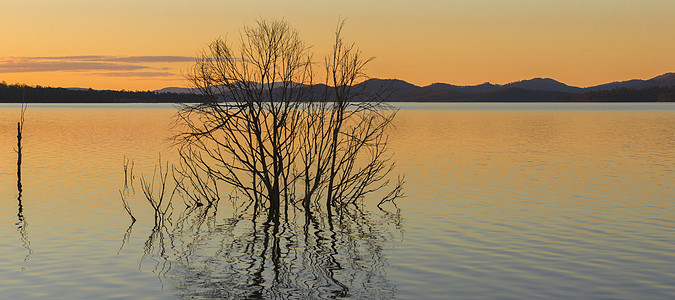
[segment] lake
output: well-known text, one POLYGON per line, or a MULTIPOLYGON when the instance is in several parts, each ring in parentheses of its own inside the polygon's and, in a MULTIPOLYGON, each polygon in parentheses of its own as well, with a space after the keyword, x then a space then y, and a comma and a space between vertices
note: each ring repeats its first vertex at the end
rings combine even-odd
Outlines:
POLYGON ((135 104, 104 105, 28 104, 22 141, 21 194, 17 187, 16 125, 20 110, 18 105, 0 104, 0 299, 93 299, 259 298, 492 299, 675 299, 675 103, 508 103, 401 103, 389 139, 397 174, 405 174, 404 197, 378 210, 367 198, 364 212, 344 217, 335 228, 290 225, 272 236, 266 227, 239 215, 240 208, 224 199, 215 210, 186 210, 182 201, 174 199, 171 221, 160 227, 154 222, 152 209, 139 190, 127 199, 138 221, 132 225, 119 197, 124 185, 124 157, 133 159, 136 177, 151 177, 160 155, 163 161, 175 162, 177 156, 171 146, 173 106, 167 105, 135 104))

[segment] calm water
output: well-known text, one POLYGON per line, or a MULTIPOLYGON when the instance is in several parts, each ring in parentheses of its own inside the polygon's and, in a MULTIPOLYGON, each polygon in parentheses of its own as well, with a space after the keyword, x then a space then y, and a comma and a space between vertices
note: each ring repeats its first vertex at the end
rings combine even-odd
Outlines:
POLYGON ((264 226, 236 216, 236 211, 228 201, 221 201, 217 212, 185 212, 180 201, 174 206, 173 222, 164 228, 155 229, 150 207, 140 195, 128 199, 138 221, 130 228, 130 218, 122 208, 119 191, 124 185, 123 156, 135 159, 135 174, 151 175, 159 154, 168 161, 175 158, 167 139, 171 134, 172 107, 157 105, 30 105, 26 113, 23 146, 21 209, 18 204, 16 164, 16 124, 20 111, 14 104, 0 107, 0 299, 60 298, 145 299, 306 296, 312 298, 580 299, 675 299, 675 104, 402 104, 389 140, 399 172, 406 175, 406 197, 397 201, 400 212, 390 205, 383 212, 371 207, 360 215, 348 216, 336 228, 289 226, 271 238, 264 226))

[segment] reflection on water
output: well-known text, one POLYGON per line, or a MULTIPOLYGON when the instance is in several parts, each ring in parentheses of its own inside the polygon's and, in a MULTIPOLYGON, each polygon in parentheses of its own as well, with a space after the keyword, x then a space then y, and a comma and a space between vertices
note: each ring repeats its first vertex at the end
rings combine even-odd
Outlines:
POLYGON ((206 180, 193 169, 186 171, 186 166, 192 166, 185 156, 181 156, 182 168, 171 167, 160 159, 151 176, 139 175, 136 181, 133 172, 134 161, 124 160, 125 185, 120 194, 123 206, 132 220, 122 239, 121 251, 129 241, 136 219, 129 204, 146 202, 153 210, 153 226, 144 244, 139 266, 140 270, 155 274, 162 283, 166 279, 171 280, 178 294, 184 297, 198 297, 239 299, 336 298, 374 299, 388 299, 395 296, 396 285, 386 275, 387 262, 381 249, 394 238, 401 236, 401 211, 389 212, 382 207, 396 207, 392 199, 390 205, 378 205, 379 211, 373 214, 362 201, 352 202, 349 208, 342 207, 334 217, 322 210, 310 211, 299 205, 288 205, 281 214, 258 208, 257 203, 246 197, 239 199, 234 191, 229 197, 229 207, 221 207, 216 181, 206 180), (230 216, 217 218, 219 206, 230 216), (135 184, 140 185, 141 195, 135 195, 135 184), (186 204, 182 211, 174 207, 180 204, 186 204), (184 201, 171 201, 181 197, 184 201), (169 179, 173 171, 173 180, 169 179))
POLYGON ((383 244, 400 233, 396 230, 400 217, 397 213, 369 214, 358 210, 346 215, 336 223, 332 230, 324 226, 320 216, 304 219, 305 215, 293 216, 289 222, 277 225, 271 222, 260 222, 262 215, 255 218, 247 214, 236 214, 219 220, 214 207, 203 206, 185 209, 174 221, 153 229, 145 244, 140 268, 172 281, 180 296, 190 298, 195 297, 239 299, 338 298, 373 299, 388 299, 395 296, 396 286, 386 275, 386 260, 382 251, 383 244))
MULTIPOLYGON (((673 223, 675 219, 675 105, 666 110, 584 110, 585 105, 578 105, 569 110, 549 109, 537 103, 532 110, 521 104, 514 109, 403 111, 398 115, 397 132, 393 134, 391 144, 399 157, 398 166, 407 173, 409 198, 399 204, 405 218, 406 240, 389 259, 391 263, 402 267, 401 271, 393 274, 391 279, 425 291, 425 296, 441 298, 450 293, 460 298, 502 298, 506 295, 521 299, 665 299, 675 297, 675 251, 673 223)), ((416 292, 403 290, 398 295, 403 298, 415 298, 416 292)))
POLYGON ((23 220, 31 222, 24 235, 18 232, 18 196, 16 141, 17 106, 0 110, 0 299, 155 299, 239 297, 273 297, 284 294, 337 298, 347 287, 348 298, 448 299, 673 299, 675 295, 675 189, 675 106, 653 108, 621 104, 620 111, 586 104, 488 107, 463 103, 460 108, 432 105, 433 109, 400 110, 389 142, 400 172, 406 174, 406 199, 397 203, 401 211, 388 214, 370 206, 334 222, 332 231, 322 214, 307 221, 303 213, 289 213, 289 223, 275 227, 260 216, 253 222, 250 210, 245 212, 239 195, 223 196, 218 207, 192 206, 187 210, 177 194, 162 230, 155 232, 154 212, 139 187, 140 174, 150 181, 159 152, 166 161, 180 161, 167 150, 172 107, 96 106, 28 107, 22 143, 21 196, 23 220), (134 158, 134 180, 126 200, 137 221, 133 224, 122 206, 119 189, 124 187, 123 155, 134 158))
POLYGON ((25 116, 24 118, 26 108, 25 104, 21 104, 20 118, 17 124, 17 145, 15 150, 17 154, 17 188, 18 194, 17 198, 18 204, 18 214, 17 212, 18 221, 16 225, 21 237, 22 245, 28 252, 24 260, 28 260, 33 251, 30 247, 30 241, 28 238, 28 230, 27 232, 28 223, 24 215, 22 199, 23 188, 21 178, 22 152, 23 147, 21 143, 22 139, 22 134, 25 116))

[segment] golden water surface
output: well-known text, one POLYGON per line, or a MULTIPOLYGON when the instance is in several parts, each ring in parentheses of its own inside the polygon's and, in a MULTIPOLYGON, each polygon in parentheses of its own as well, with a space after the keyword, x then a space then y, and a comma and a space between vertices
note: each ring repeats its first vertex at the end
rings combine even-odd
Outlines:
MULTIPOLYGON (((479 104, 447 105, 402 104, 389 140, 397 167, 394 172, 406 175, 405 198, 397 200, 401 220, 385 240, 375 244, 382 254, 361 267, 378 267, 376 279, 383 295, 403 298, 455 298, 572 299, 577 298, 658 299, 675 298, 675 106, 657 105, 530 104, 494 105, 479 104)), ((201 298, 210 294, 208 288, 185 292, 188 267, 181 263, 182 255, 166 256, 175 264, 168 270, 162 269, 162 259, 144 256, 152 226, 151 209, 139 197, 130 203, 139 219, 127 239, 129 217, 123 209, 118 191, 125 181, 122 166, 124 155, 135 160, 135 174, 151 174, 159 154, 166 160, 175 159, 170 148, 172 106, 154 105, 32 105, 27 109, 23 140, 21 219, 17 197, 16 130, 19 108, 7 104, 0 111, 0 298, 174 298, 187 295, 201 298)), ((216 278, 205 253, 215 242, 207 238, 194 250, 200 255, 194 264, 211 275, 208 287, 223 289, 236 277, 216 278)), ((356 293, 346 295, 358 299, 357 291, 367 285, 368 275, 340 281, 356 293)), ((227 201, 212 225, 217 229, 227 222, 227 201)), ((392 228, 375 226, 371 230, 386 231, 392 228)), ((338 246, 335 260, 345 255, 338 246)), ((338 267, 331 279, 342 278, 338 267)), ((366 258, 347 255, 343 259, 366 258)), ((173 244, 168 251, 182 248, 173 244)))

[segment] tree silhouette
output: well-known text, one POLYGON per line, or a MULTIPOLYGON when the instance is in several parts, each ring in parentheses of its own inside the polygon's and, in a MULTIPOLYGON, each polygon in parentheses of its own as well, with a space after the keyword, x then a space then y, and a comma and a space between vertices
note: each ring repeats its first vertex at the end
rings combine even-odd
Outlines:
MULTIPOLYGON (((372 58, 363 59, 361 52, 353 45, 343 41, 342 33, 343 22, 338 25, 332 50, 324 59, 325 83, 315 86, 315 65, 310 48, 301 40, 297 31, 284 21, 262 21, 241 31, 241 45, 237 50, 222 39, 215 40, 200 54, 188 77, 195 91, 204 96, 204 101, 197 104, 184 104, 177 114, 176 123, 179 132, 174 138, 182 159, 177 174, 204 174, 205 180, 197 180, 197 184, 224 182, 246 197, 256 217, 260 211, 267 215, 268 221, 278 225, 282 216, 288 219, 288 209, 296 207, 304 210, 308 218, 314 212, 325 211, 329 217, 347 208, 366 195, 387 186, 393 165, 387 152, 387 131, 396 113, 392 107, 383 102, 388 95, 384 89, 370 89, 363 84, 357 89, 354 84, 365 78, 364 67, 372 58)), ((401 196, 403 178, 399 178, 392 191, 382 202, 401 196)))
MULTIPOLYGON (((154 226, 144 245, 141 265, 149 265, 158 276, 177 276, 178 290, 186 297, 245 298, 281 298, 392 297, 395 288, 385 273, 386 260, 381 250, 386 242, 400 233, 400 211, 369 215, 361 198, 385 187, 391 188, 376 204, 380 205, 402 196, 403 177, 388 187, 393 164, 387 151, 387 131, 397 111, 383 102, 388 95, 384 89, 357 85, 364 77, 363 68, 371 59, 362 59, 361 51, 341 38, 342 23, 337 27, 334 45, 330 54, 323 58, 324 84, 314 84, 316 64, 309 47, 302 42, 297 32, 284 21, 259 21, 255 26, 246 28, 241 33, 241 44, 237 52, 222 39, 217 39, 202 52, 188 77, 195 91, 203 96, 202 103, 182 104, 175 117, 176 134, 173 139, 180 159, 170 167, 160 159, 150 180, 139 176, 143 196, 154 210, 154 226), (221 197, 233 203, 233 215, 218 223, 216 215, 221 197), (173 202, 174 196, 183 199, 185 210, 176 217, 173 202)), ((133 196, 134 177, 128 175, 129 161, 125 160, 125 188, 120 193, 124 207, 131 216, 127 197, 133 196)), ((122 248, 130 236, 130 226, 122 240, 122 248)))

